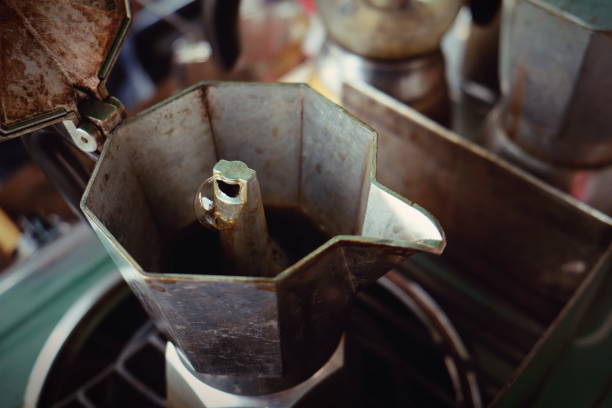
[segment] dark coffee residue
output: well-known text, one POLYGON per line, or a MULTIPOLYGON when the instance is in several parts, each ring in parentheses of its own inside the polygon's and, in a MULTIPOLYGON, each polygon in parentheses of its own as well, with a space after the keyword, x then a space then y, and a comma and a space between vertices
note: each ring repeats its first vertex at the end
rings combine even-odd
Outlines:
MULTIPOLYGON (((225 263, 220 244, 218 232, 202 226, 198 221, 194 222, 181 229, 169 240, 162 255, 161 273, 190 274, 232 275, 231 271, 225 263)), ((298 208, 288 207, 266 207, 265 211, 269 235, 278 245, 288 258, 292 265, 324 243, 329 237, 323 233, 315 222, 298 208)))

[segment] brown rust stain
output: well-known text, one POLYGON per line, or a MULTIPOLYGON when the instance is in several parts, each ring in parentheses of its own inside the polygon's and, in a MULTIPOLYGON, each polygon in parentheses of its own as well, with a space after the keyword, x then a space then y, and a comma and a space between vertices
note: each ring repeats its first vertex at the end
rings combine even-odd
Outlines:
POLYGON ((28 31, 17 13, 4 3, 0 2, 0 95, 2 110, 2 124, 9 125, 27 119, 39 114, 61 107, 71 110, 70 102, 73 95, 72 89, 65 83, 65 79, 62 73, 28 31))
POLYGON ((511 118, 511 122, 508 128, 508 137, 511 139, 517 139, 519 128, 523 105, 524 93, 524 85, 526 77, 525 67, 519 66, 516 69, 516 77, 515 84, 510 101, 509 108, 511 118))
POLYGON ((113 11, 113 10, 117 9, 117 5, 115 3, 116 0, 71 0, 80 3, 84 5, 92 7, 109 11, 113 11))
POLYGON ((99 82, 97 75, 103 60, 109 51, 122 20, 123 15, 81 4, 64 0, 29 0, 20 2, 13 2, 13 6, 21 16, 25 24, 36 40, 56 62, 72 84, 86 88, 96 93, 99 82))
POLYGON ((276 286, 277 285, 260 283, 255 283, 255 287, 259 290, 267 291, 271 292, 275 292, 277 291, 276 286))
MULTIPOLYGON (((210 90, 213 85, 204 85, 201 89, 202 95, 202 99, 209 121, 215 120, 219 120, 220 116, 219 111, 218 113, 218 108, 215 103, 210 100, 210 90)), ((212 129, 212 123, 210 123, 211 131, 212 129)))
POLYGON ((154 290, 161 292, 166 292, 166 289, 158 285, 153 284, 149 284, 149 287, 154 290))
POLYGON ((157 282, 161 284, 175 284, 178 282, 177 279, 165 278, 166 277, 162 278, 156 279, 157 282))
POLYGON ((99 85, 98 72, 104 59, 109 52, 124 17, 124 10, 117 7, 114 0, 1 0, 0 5, 0 97, 2 125, 10 125, 59 108, 75 112, 76 96, 73 86, 83 88, 97 95, 99 85))
POLYGON ((210 85, 204 85, 201 89, 201 98, 205 112, 207 120, 211 134, 211 140, 213 144, 214 153, 216 158, 220 160, 219 154, 219 150, 217 144, 216 138, 216 134, 215 130, 213 126, 213 118, 217 119, 217 114, 209 100, 209 91, 210 85))

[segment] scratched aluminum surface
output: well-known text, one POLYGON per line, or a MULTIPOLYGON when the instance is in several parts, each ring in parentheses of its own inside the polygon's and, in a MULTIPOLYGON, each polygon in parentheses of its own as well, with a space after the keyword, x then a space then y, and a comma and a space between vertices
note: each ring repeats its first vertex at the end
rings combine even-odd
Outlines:
POLYGON ((400 59, 434 52, 439 46, 440 40, 454 19, 463 3, 459 0, 383 1, 343 0, 318 0, 317 10, 325 26, 328 36, 344 48, 364 57, 379 59, 400 59))
POLYGON ((69 116, 75 118, 78 100, 84 91, 97 98, 105 98, 107 94, 104 82, 117 53, 129 21, 129 6, 126 0, 0 0, 0 141, 5 136, 13 137, 56 122, 69 116))
POLYGON ((412 109, 369 86, 355 83, 345 86, 342 103, 379 131, 378 172, 380 180, 393 189, 418 201, 436 214, 447 232, 448 246, 441 260, 453 266, 451 278, 430 273, 419 275, 431 294, 445 307, 471 352, 476 354, 475 363, 482 375, 479 379, 495 386, 484 390, 489 397, 484 404, 497 400, 492 406, 531 406, 564 349, 568 344, 601 282, 610 277, 612 254, 612 218, 546 185, 456 134, 439 126, 412 109), (468 300, 472 297, 497 299, 521 318, 505 318, 500 314, 491 314, 491 302, 487 306, 468 300), (491 348, 505 360, 479 355, 478 350, 488 343, 501 348, 491 348), (465 287, 473 288, 474 292, 461 291, 465 287), (507 349, 516 355, 508 358, 507 349))
POLYGON ((531 155, 557 165, 569 168, 597 168, 612 164, 612 120, 607 110, 612 102, 612 20, 612 2, 597 0, 577 1, 559 0, 515 0, 506 4, 500 46, 500 64, 501 84, 503 96, 498 108, 500 112, 497 120, 506 137, 531 155))
POLYGON ((444 235, 434 218, 420 207, 396 195, 375 181, 376 135, 374 131, 303 84, 279 84, 202 83, 122 124, 108 140, 82 201, 82 209, 140 300, 209 384, 238 393, 259 393, 288 387, 309 377, 327 360, 339 342, 354 293, 383 274, 391 267, 415 252, 441 253, 445 244, 444 235), (223 276, 223 271, 213 269, 206 258, 178 274, 162 273, 159 255, 174 234, 196 219, 192 201, 201 182, 211 175, 213 166, 219 159, 240 160, 257 171, 265 206, 282 204, 303 210, 332 238, 274 278, 223 276))

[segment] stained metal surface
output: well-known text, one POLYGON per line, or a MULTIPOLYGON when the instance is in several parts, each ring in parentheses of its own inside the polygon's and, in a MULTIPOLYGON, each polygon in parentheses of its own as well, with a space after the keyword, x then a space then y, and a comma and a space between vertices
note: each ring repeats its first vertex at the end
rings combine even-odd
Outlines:
POLYGON ((444 59, 440 51, 442 37, 452 24, 463 2, 455 0, 440 1, 436 0, 409 1, 403 0, 326 0, 317 2, 317 12, 324 24, 327 40, 316 61, 316 76, 327 92, 340 97, 343 83, 347 81, 362 81, 378 88, 441 123, 448 124, 450 113, 450 103, 448 98, 444 59))
MULTIPOLYGON (((232 395, 198 384, 196 388, 207 393, 206 407, 211 401, 231 407, 253 405, 266 406, 282 397, 286 401, 296 401, 300 407, 378 407, 437 406, 452 407, 478 405, 478 387, 471 387, 473 365, 458 332, 433 299, 415 282, 396 273, 393 279, 383 279, 357 296, 345 337, 348 346, 343 356, 348 366, 325 381, 318 380, 316 386, 300 398, 303 387, 295 394, 254 397, 232 395)), ((162 406, 198 396, 170 387, 167 391, 164 377, 164 340, 118 276, 111 282, 97 277, 90 291, 85 291, 58 325, 40 353, 28 385, 27 406, 73 407, 162 406)), ((178 406, 199 406, 200 401, 196 399, 178 406)), ((172 383, 174 373, 167 372, 165 377, 172 383)), ((189 379, 192 374, 182 371, 189 379)))
POLYGON ((573 335, 600 282, 610 273, 612 218, 559 192, 455 134, 444 129, 371 87, 353 84, 344 89, 344 105, 375 127, 379 132, 381 142, 378 153, 378 173, 381 180, 392 188, 423 203, 439 217, 448 235, 449 244, 442 261, 452 266, 450 275, 443 272, 413 272, 455 320, 469 348, 471 343, 477 356, 475 365, 483 382, 485 405, 495 400, 502 406, 519 406, 528 404, 539 391, 539 385, 546 382, 549 369, 573 335), (479 315, 478 322, 468 317, 479 315))
POLYGON ((442 123, 448 120, 449 110, 449 102, 445 71, 445 63, 441 52, 433 52, 423 55, 396 60, 374 59, 365 58, 351 52, 327 40, 316 60, 316 76, 326 90, 340 97, 342 92, 342 84, 347 81, 363 81, 385 92, 429 117, 442 123))
POLYGON ((612 122, 606 108, 612 103, 612 80, 609 73, 612 69, 612 19, 612 3, 593 0, 575 2, 560 0, 523 0, 506 2, 502 23, 500 47, 500 66, 502 98, 487 120, 486 141, 487 147, 526 170, 577 198, 607 213, 612 213, 612 195, 609 188, 612 177, 612 122))
POLYGON ((503 113, 500 106, 491 112, 486 122, 486 146, 504 158, 548 183, 566 192, 575 198, 607 214, 612 214, 612 194, 610 188, 612 184, 612 165, 586 168, 556 164, 533 155, 512 140, 500 124, 500 117, 503 113))
POLYGON ((364 57, 384 59, 398 59, 430 53, 438 49, 442 37, 451 24, 463 3, 459 0, 449 0, 445 1, 435 0, 407 1, 365 0, 317 0, 317 10, 331 39, 343 47, 364 57))
POLYGON ((612 165, 612 122, 606 108, 612 103, 612 79, 609 74, 612 69, 612 4, 595 0, 572 2, 564 0, 517 0, 506 4, 502 25, 500 71, 501 75, 502 97, 497 123, 510 140, 535 157, 554 164, 571 168, 591 169, 612 165))
POLYGON ((303 85, 278 84, 202 83, 119 126, 106 145, 82 202, 83 210, 136 294, 209 385, 234 392, 255 394, 288 387, 309 377, 327 360, 338 344, 356 291, 384 274, 391 267, 415 252, 441 253, 446 242, 436 220, 420 207, 393 193, 375 180, 376 133, 337 106, 303 85), (274 278, 223 276, 223 271, 211 269, 205 261, 177 274, 163 273, 159 256, 175 232, 194 221, 193 199, 204 175, 210 174, 215 163, 221 158, 242 161, 258 172, 264 206, 282 205, 302 209, 331 239, 274 278))
POLYGON ((104 83, 117 54, 129 22, 130 14, 128 0, 1 0, 0 8, 0 141, 5 137, 14 137, 63 120, 77 118, 77 104, 86 95, 100 99, 108 97, 104 83))

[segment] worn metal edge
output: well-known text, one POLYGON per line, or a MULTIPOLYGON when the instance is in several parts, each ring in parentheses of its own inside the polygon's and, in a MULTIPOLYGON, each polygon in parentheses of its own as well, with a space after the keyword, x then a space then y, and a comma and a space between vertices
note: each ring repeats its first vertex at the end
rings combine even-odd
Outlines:
POLYGON ((507 172, 526 180, 557 200, 576 208, 582 213, 592 217, 599 221, 612 226, 612 217, 561 191, 522 169, 501 158, 492 152, 446 128, 409 107, 399 102, 392 97, 367 84, 349 80, 344 86, 373 97, 384 107, 397 111, 419 125, 434 132, 439 136, 483 159, 493 163, 507 172))
POLYGON ((131 10, 129 0, 124 0, 123 4, 124 4, 125 15, 120 25, 120 27, 101 67, 98 74, 98 78, 103 81, 110 72, 118 56, 125 39, 130 26, 131 26, 132 18, 131 10))
POLYGON ((8 126, 4 126, 0 125, 0 141, 7 140, 38 129, 49 126, 58 122, 59 122, 62 117, 67 115, 72 111, 67 111, 63 108, 59 108, 52 111, 42 113, 8 126))
MULTIPOLYGON (((95 214, 87 207, 87 200, 93 185, 93 181, 97 178, 101 162, 108 153, 113 134, 111 134, 105 144, 97 164, 89 180, 80 202, 80 207, 88 221, 95 229, 97 233, 104 235, 107 239, 129 264, 133 268, 145 278, 150 279, 162 280, 170 278, 178 278, 190 281, 220 281, 233 282, 268 283, 280 281, 295 272, 325 251, 352 244, 379 245, 390 246, 416 252, 426 252, 438 254, 442 252, 446 244, 445 234, 437 219, 421 207, 382 185, 376 179, 376 142, 372 146, 372 159, 369 177, 369 181, 394 195, 404 202, 420 211, 434 223, 440 232, 443 240, 424 240, 411 242, 396 240, 383 240, 376 238, 353 235, 338 235, 331 238, 299 261, 272 278, 213 275, 196 275, 174 274, 147 272, 140 265, 116 239, 95 214)), ((217 81, 201 81, 170 97, 154 105, 122 123, 115 131, 123 126, 141 118, 183 96, 203 88, 217 85, 228 86, 237 86, 241 85, 256 86, 292 87, 306 89, 327 100, 338 109, 362 126, 371 131, 377 143, 377 134, 374 129, 337 104, 329 100, 306 84, 298 83, 260 83, 217 81)))
POLYGON ((599 285, 612 269, 612 242, 608 248, 598 259, 596 265, 592 268, 587 276, 579 285, 569 300, 549 325, 533 347, 515 370, 512 376, 508 381, 497 393, 490 406, 513 407, 517 404, 525 404, 536 399, 539 389, 546 380, 546 374, 559 356, 569 344, 572 336, 575 332, 582 317, 593 299, 599 285), (532 373, 541 380, 535 383, 530 382, 526 375, 532 373))

